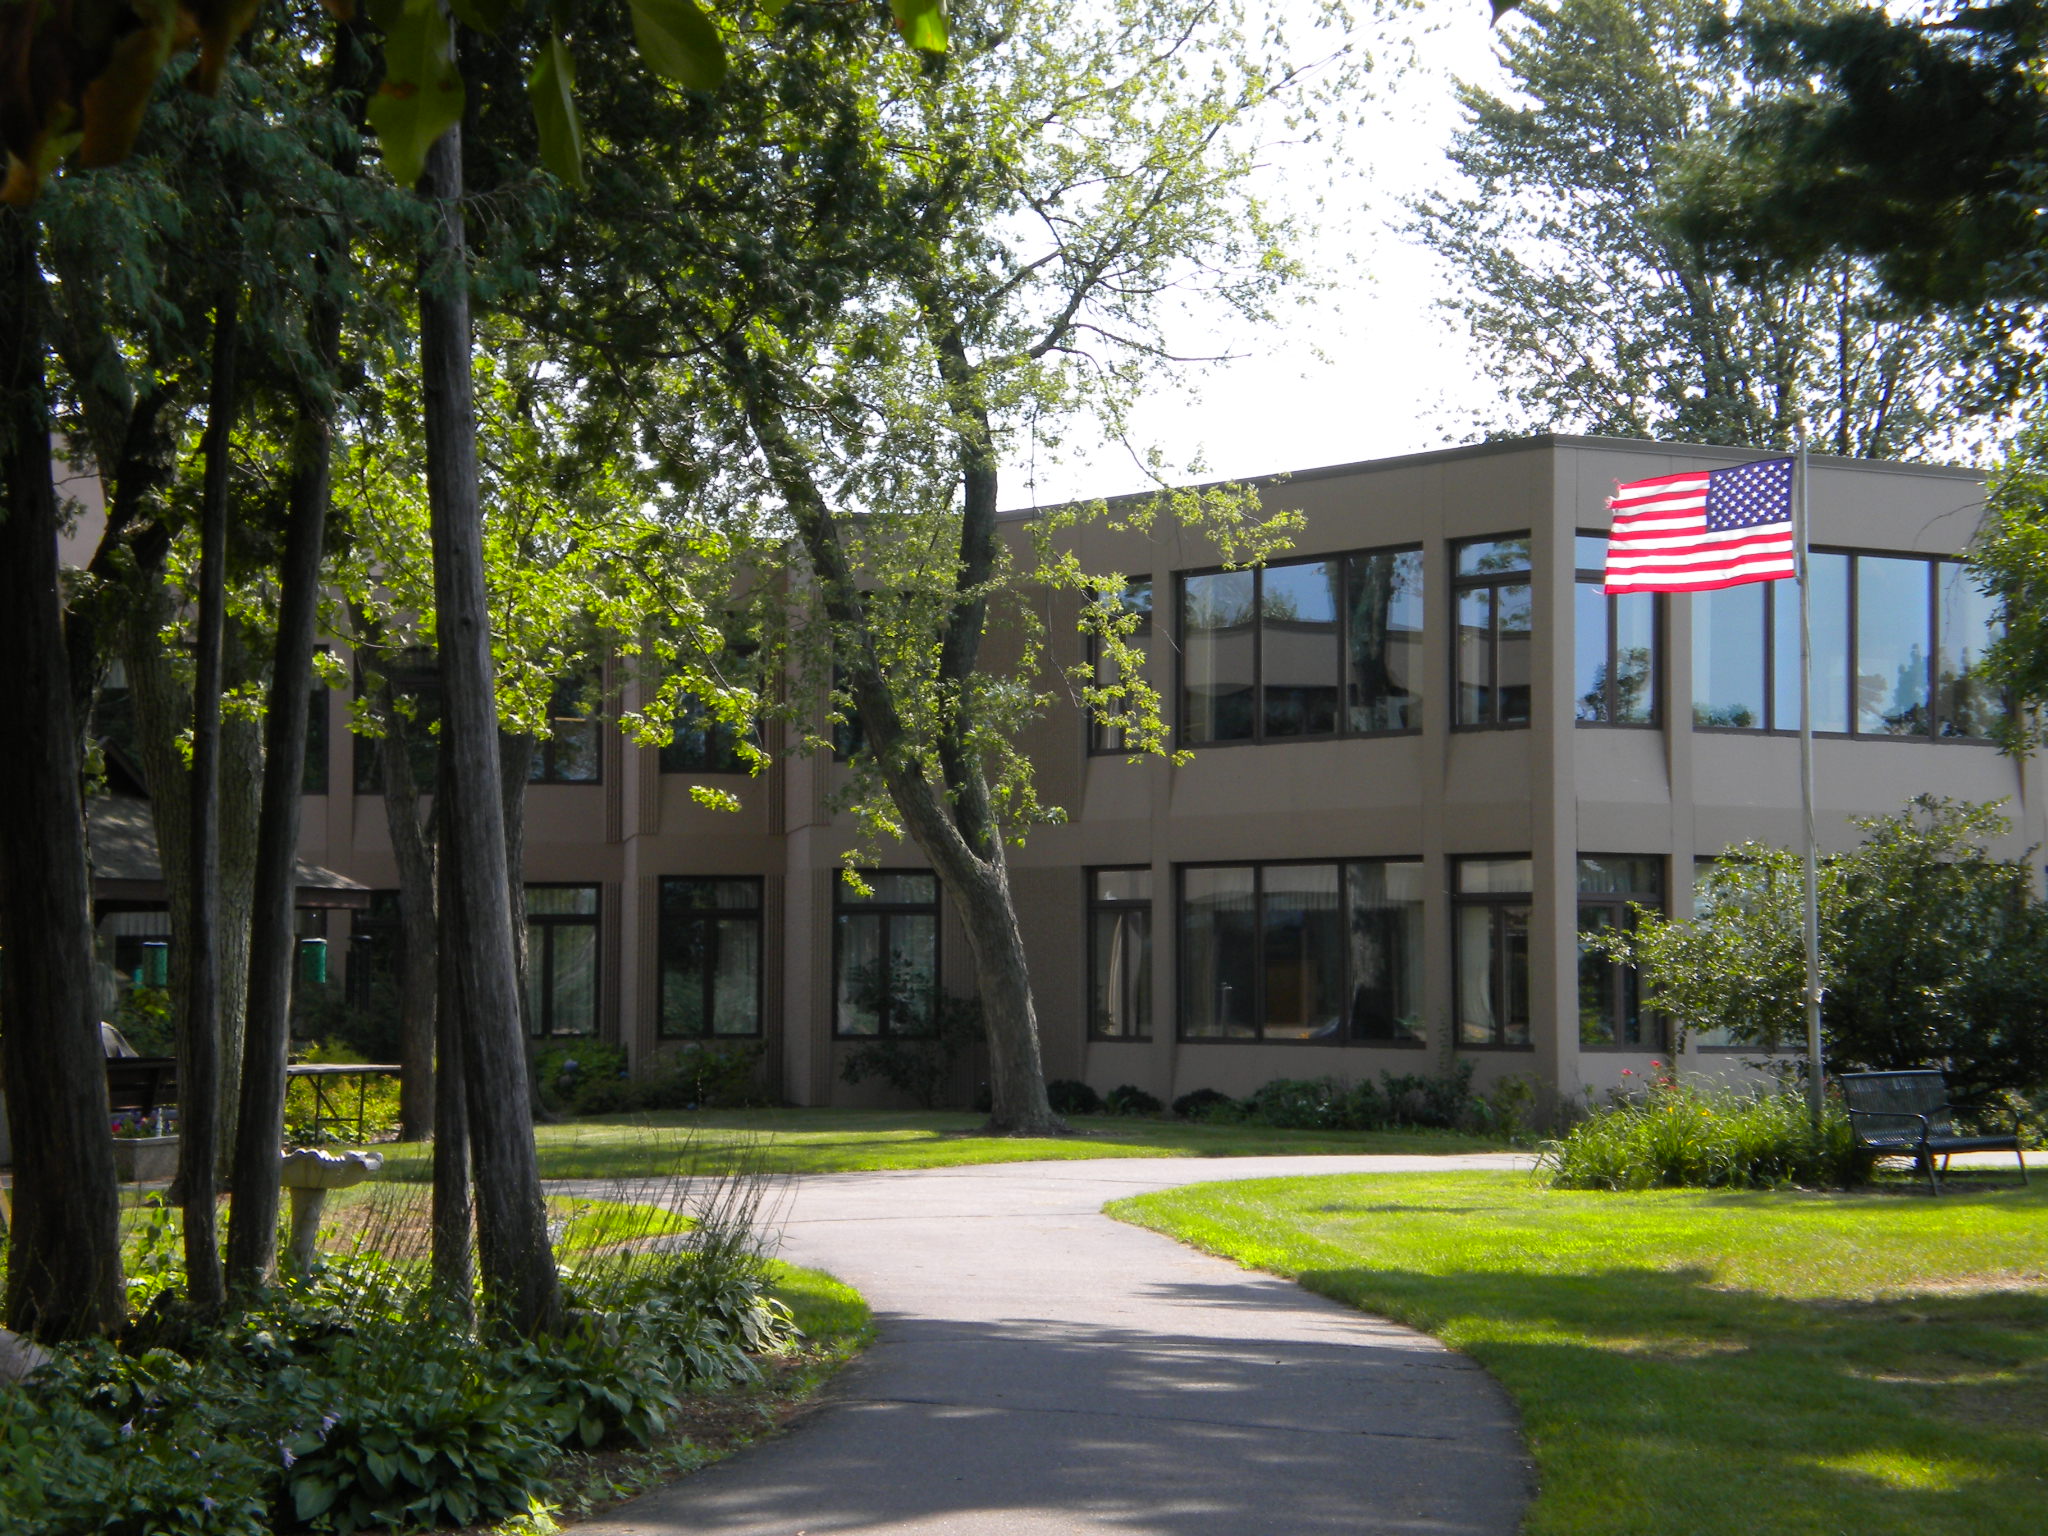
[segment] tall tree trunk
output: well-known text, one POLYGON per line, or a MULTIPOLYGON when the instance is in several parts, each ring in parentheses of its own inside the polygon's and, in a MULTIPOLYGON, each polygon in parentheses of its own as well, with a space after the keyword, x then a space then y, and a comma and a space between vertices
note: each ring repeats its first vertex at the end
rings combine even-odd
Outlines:
MULTIPOLYGON (((530 1042, 535 1036, 529 980, 529 953, 527 911, 523 877, 526 792, 537 743, 533 734, 500 731, 501 784, 507 860, 509 910, 512 927, 522 1038, 530 1042)), ((557 1117, 543 1102, 538 1081, 529 1074, 530 1114, 536 1123, 553 1123, 557 1117)))
POLYGON ((202 1312, 217 1308, 225 1296, 216 1222, 221 1045, 219 801, 229 457, 235 412, 239 282, 230 280, 217 304, 204 456, 189 811, 193 884, 186 1030, 180 1041, 180 1177, 183 1193, 183 1235, 188 1297, 202 1312))
POLYGON ((451 763, 448 793, 439 813, 461 875, 462 900, 444 928, 442 955, 458 971, 477 1209, 479 1267, 487 1297, 517 1330, 531 1335, 558 1328, 561 1311, 559 1283, 551 1251, 532 1129, 508 898, 496 712, 477 467, 466 249, 462 223, 461 128, 450 130, 429 152, 420 191, 436 206, 438 238, 420 280, 420 322, 437 629, 443 696, 442 743, 451 763))
MULTIPOLYGON (((230 1178, 238 1109, 249 978, 249 963, 265 757, 264 725, 250 714, 224 716, 220 726, 220 784, 217 823, 220 875, 217 927, 220 1031, 218 1108, 220 1141, 217 1167, 223 1184, 230 1178)), ((231 621, 226 630, 223 657, 225 690, 261 681, 241 626, 231 621)))
MULTIPOLYGON (((436 1136, 434 1144, 431 1266, 436 1296, 462 1321, 472 1321, 474 1284, 470 1138, 467 1099, 466 1042, 473 1032, 465 1026, 458 968, 451 960, 440 967, 437 980, 440 1027, 434 1110, 436 1136)), ((438 867, 438 904, 443 930, 440 952, 446 956, 461 899, 461 882, 445 820, 440 825, 438 867)), ((444 750, 437 788, 437 803, 448 796, 449 773, 444 750)))
MULTIPOLYGON (((1047 1100, 1027 963, 985 778, 968 746, 964 720, 956 717, 938 742, 944 784, 928 776, 873 648, 866 607, 831 506, 816 483, 807 456, 779 414, 759 360, 735 353, 727 362, 741 388, 752 429, 812 565, 826 611, 844 645, 839 658, 875 761, 910 836, 933 866, 966 930, 975 961, 989 1049, 992 1098, 990 1130, 1011 1135, 1053 1135, 1065 1128, 1047 1100)), ((970 684, 983 616, 976 596, 993 568, 995 479, 992 463, 970 464, 957 586, 962 595, 942 642, 941 667, 956 694, 970 684)))
POLYGON ((126 1318, 103 1050, 93 992, 93 943, 78 734, 72 708, 56 548, 59 518, 51 467, 42 328, 45 304, 32 222, 20 209, 0 208, 0 619, 0 713, 18 733, 0 760, 0 1017, 0 1074, 4 1074, 16 1158, 5 1303, 8 1327, 54 1339, 111 1331, 126 1318))
POLYGON ((403 1140, 424 1140, 437 1134, 436 1041, 440 983, 436 853, 433 835, 420 813, 420 793, 411 768, 411 724, 399 712, 389 683, 379 692, 378 705, 384 731, 378 745, 380 776, 388 827, 397 866, 401 941, 398 982, 399 994, 400 1135, 403 1140))
MULTIPOLYGON (((229 1234, 228 1279, 242 1289, 266 1284, 274 1272, 279 1201, 278 1159, 282 1141, 295 937, 295 873, 326 519, 331 498, 331 416, 325 402, 306 393, 300 401, 279 577, 280 611, 265 724, 266 745, 252 891, 246 1012, 232 1178, 234 1197, 229 1234)), ((339 316, 330 306, 315 322, 317 354, 331 368, 338 345, 339 316)))

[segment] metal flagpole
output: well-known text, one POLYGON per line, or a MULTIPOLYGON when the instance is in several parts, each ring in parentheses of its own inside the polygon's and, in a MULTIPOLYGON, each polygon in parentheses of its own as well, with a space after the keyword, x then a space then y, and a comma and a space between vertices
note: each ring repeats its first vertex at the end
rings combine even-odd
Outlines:
POLYGON ((1813 1126, 1818 1133, 1823 1119, 1824 1067, 1821 1039, 1821 989, 1820 985, 1812 725, 1812 675, 1808 509, 1808 449, 1803 427, 1797 439, 1796 486, 1794 513, 1796 579, 1799 597, 1800 655, 1800 750, 1804 867, 1803 933, 1805 966, 1803 995, 1807 1040, 1807 1094, 1813 1126))

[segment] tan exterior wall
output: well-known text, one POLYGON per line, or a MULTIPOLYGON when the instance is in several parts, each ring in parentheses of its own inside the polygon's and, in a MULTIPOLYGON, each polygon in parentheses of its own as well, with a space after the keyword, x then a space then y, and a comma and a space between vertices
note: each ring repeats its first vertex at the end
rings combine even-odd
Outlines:
MULTIPOLYGON (((1544 438, 1298 474, 1263 487, 1267 507, 1300 509, 1308 523, 1290 555, 1419 544, 1425 557, 1424 726, 1415 735, 1203 748, 1186 764, 1090 755, 1079 712, 1060 707, 1027 740, 1045 801, 1066 808, 1067 823, 1038 829, 1013 857, 1013 887, 1030 952, 1048 1076, 1083 1078, 1101 1090, 1129 1081, 1165 1099, 1204 1085, 1239 1094, 1273 1077, 1437 1071, 1452 1053, 1452 861, 1463 854, 1530 855, 1535 865, 1532 923, 1533 1048, 1471 1051, 1480 1084, 1517 1072, 1566 1097, 1615 1085, 1659 1052, 1580 1049, 1577 1030, 1576 859, 1582 853, 1661 857, 1673 905, 1688 901, 1694 859, 1748 837, 1792 845, 1799 835, 1796 739, 1691 729, 1692 600, 1661 602, 1660 728, 1586 728, 1573 724, 1573 533, 1605 529, 1605 499, 1618 481, 1740 462, 1753 455, 1664 445, 1544 438), (1425 870, 1424 1013, 1430 1039, 1422 1048, 1176 1041, 1176 874, 1189 862, 1419 857, 1425 870), (1451 542, 1524 531, 1534 549, 1532 720, 1527 729, 1452 729, 1451 542), (1086 869, 1116 864, 1153 870, 1153 1021, 1150 1041, 1089 1041, 1086 1031, 1086 869)), ((884 1104, 884 1091, 839 1080, 847 1045, 832 1038, 833 883, 853 830, 827 810, 832 764, 781 755, 763 777, 718 779, 742 801, 737 815, 697 807, 682 776, 659 774, 656 752, 613 740, 600 786, 535 786, 528 799, 526 879, 602 885, 603 1031, 645 1062, 656 1050, 657 882, 662 875, 759 875, 765 880, 765 1041, 773 1080, 793 1103, 884 1104)), ((1854 842, 1849 817, 1896 810, 1915 792, 2012 802, 2011 853, 2048 840, 2038 773, 1974 742, 1821 739, 1817 751, 1819 840, 1828 849, 1854 842)), ((1961 471, 1815 459, 1810 490, 1815 545, 1951 555, 1965 548, 1981 512, 1981 483, 1961 471)), ((1085 566, 1153 576, 1157 601, 1148 675, 1173 709, 1177 682, 1173 574, 1218 564, 1216 550, 1177 527, 1121 535, 1093 525, 1075 536, 1085 566)), ((308 802, 304 855, 376 887, 393 882, 381 805, 350 794, 346 701, 333 700, 331 795, 308 802)), ((1071 600, 1049 603, 1053 669, 1086 661, 1071 600)), ((966 947, 949 910, 942 921, 942 966, 949 986, 970 989, 966 947)), ((919 865, 907 847, 884 864, 919 865)))

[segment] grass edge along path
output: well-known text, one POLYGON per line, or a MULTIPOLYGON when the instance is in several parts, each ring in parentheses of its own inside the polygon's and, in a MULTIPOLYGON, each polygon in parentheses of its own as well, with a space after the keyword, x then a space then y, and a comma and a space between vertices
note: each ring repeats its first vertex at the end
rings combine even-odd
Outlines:
MULTIPOLYGON (((543 1179, 636 1178, 737 1161, 756 1174, 813 1174, 958 1166, 1007 1162, 1136 1157, 1381 1153, 1430 1154, 1504 1150, 1505 1142, 1434 1130, 1352 1132, 1283 1130, 1253 1125, 1219 1125, 1149 1117, 1071 1116, 1071 1136, 1018 1139, 978 1134, 986 1117, 969 1113, 913 1113, 828 1109, 781 1110, 669 1112, 584 1118, 535 1128, 543 1179)), ((381 1146, 387 1181, 430 1182, 431 1144, 395 1143, 381 1146)))
POLYGON ((1248 1181, 1194 1186, 1112 1202, 1106 1212, 1435 1335, 1489 1369, 1517 1402, 1540 1477, 1526 1536, 1735 1536, 1911 1530, 1918 1536, 2036 1536, 2048 1500, 2048 1188, 1988 1188, 1949 1194, 1659 1191, 1629 1194, 1550 1191, 1522 1173, 1455 1172, 1248 1181))
POLYGON ((685 1478, 745 1447, 787 1431, 814 1405, 827 1382, 873 1340, 871 1309, 856 1290, 824 1272, 772 1260, 770 1291, 790 1308, 803 1337, 793 1351, 760 1360, 761 1380, 753 1385, 685 1398, 682 1414, 666 1433, 649 1447, 566 1455, 552 1480, 551 1500, 528 1516, 475 1530, 477 1536, 555 1536, 635 1498, 685 1478))

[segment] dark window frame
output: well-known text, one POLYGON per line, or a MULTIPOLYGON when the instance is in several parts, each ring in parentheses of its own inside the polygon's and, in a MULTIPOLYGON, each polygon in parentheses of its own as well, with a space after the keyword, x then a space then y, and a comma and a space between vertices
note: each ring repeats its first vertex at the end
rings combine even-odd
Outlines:
MULTIPOLYGON (((1634 968, 1609 961, 1605 1015, 1616 1036, 1611 1042, 1588 1042, 1584 1037, 1582 1011, 1578 1049, 1593 1053, 1668 1053, 1670 1037, 1669 1021, 1645 1008, 1639 1011, 1644 1038, 1632 1042, 1621 1038, 1626 1018, 1625 995, 1634 968)), ((1615 929, 1634 929, 1633 906, 1669 913, 1668 898, 1664 892, 1633 890, 1619 893, 1587 892, 1577 887, 1578 865, 1587 859, 1654 860, 1660 865, 1665 892, 1670 888, 1670 860, 1663 854, 1604 854, 1580 852, 1575 858, 1575 932, 1582 936, 1588 931, 1583 920, 1587 907, 1603 908, 1613 913, 1615 929)))
MULTIPOLYGON (((712 716, 695 695, 682 699, 672 724, 669 739, 658 747, 658 773, 715 776, 751 776, 751 767, 738 754, 739 743, 747 739, 758 749, 764 745, 761 719, 755 718, 745 730, 712 716), (688 761, 679 739, 686 730, 699 734, 703 747, 701 763, 688 761)), ((751 667, 760 647, 750 641, 729 642, 721 655, 733 671, 751 667)))
MULTIPOLYGON (((1191 567, 1174 573, 1172 622, 1176 654, 1173 739, 1178 749, 1203 750, 1350 739, 1379 739, 1420 735, 1427 693, 1417 700, 1415 725, 1389 729, 1358 730, 1349 728, 1350 711, 1346 685, 1351 653, 1350 561, 1377 556, 1426 553, 1421 542, 1409 542, 1297 556, 1232 570, 1222 566, 1191 567), (1264 571, 1333 561, 1341 564, 1335 642, 1336 731, 1313 734, 1268 735, 1266 728, 1264 657, 1264 571), (1252 735, 1226 740, 1193 740, 1188 737, 1186 584, 1190 579, 1240 573, 1253 576, 1252 675, 1252 735)), ((1426 623, 1428 582, 1425 568, 1422 598, 1426 623)))
MULTIPOLYGON (((1659 731, 1664 728, 1669 684, 1665 674, 1668 653, 1668 607, 1663 594, 1603 594, 1605 623, 1603 715, 1598 719, 1579 718, 1577 712, 1581 699, 1574 676, 1572 701, 1575 726, 1579 728, 1659 731), (1652 681, 1650 718, 1643 720, 1616 720, 1619 604, 1625 595, 1646 595, 1652 602, 1650 677, 1652 681)), ((1575 588, 1592 585, 1605 586, 1604 571, 1576 565, 1578 537, 1609 539, 1605 531, 1578 529, 1574 536, 1575 588)), ((1574 624, 1578 615, 1574 604, 1574 624)))
POLYGON ((1527 912, 1525 931, 1528 938, 1530 959, 1534 960, 1536 871, 1533 853, 1524 851, 1454 855, 1449 859, 1453 982, 1451 1032, 1455 1052, 1533 1053, 1536 1044, 1534 997, 1531 989, 1527 1043, 1511 1043, 1502 1038, 1511 1022, 1501 1005, 1507 986, 1508 947, 1503 941, 1502 908, 1523 907, 1527 912), (1464 974, 1462 911, 1480 907, 1489 910, 1489 947, 1494 957, 1487 970, 1494 1038, 1483 1042, 1465 1040, 1461 988, 1464 974), (1525 892, 1465 893, 1459 889, 1461 869, 1466 863, 1508 860, 1527 861, 1531 867, 1531 889, 1525 892))
MULTIPOLYGON (((1967 566, 1962 557, 1852 546, 1815 546, 1808 554, 1847 557, 1849 564, 1843 640, 1848 731, 1814 730, 1815 738, 1916 743, 1954 743, 1979 746, 1995 745, 1995 737, 1941 733, 1942 702, 1940 641, 1942 624, 1941 577, 1944 566, 1967 566), (1928 627, 1926 654, 1928 730, 1923 733, 1895 733, 1858 730, 1859 625, 1862 581, 1860 561, 1866 558, 1917 561, 1927 565, 1928 627)), ((1796 695, 1785 704, 1789 723, 1781 723, 1778 695, 1778 604, 1774 599, 1775 582, 1766 582, 1763 600, 1762 677, 1764 723, 1749 726, 1701 724, 1693 718, 1690 700, 1686 711, 1692 730, 1708 734, 1740 736, 1797 736, 1799 703, 1796 695)), ((1795 631, 1784 638, 1797 651, 1798 637, 1795 631)), ((1697 685, 1688 678, 1688 695, 1697 685)), ((2008 698, 2001 707, 2011 711, 2008 698)))
POLYGON ((1500 588, 1516 586, 1526 587, 1530 595, 1530 624, 1528 641, 1533 664, 1537 633, 1535 618, 1536 581, 1533 530, 1506 532, 1454 540, 1449 545, 1450 722, 1452 731, 1471 732, 1530 730, 1539 708, 1533 677, 1528 685, 1529 701, 1527 718, 1516 720, 1501 719, 1501 663, 1500 588), (1460 720, 1464 683, 1461 668, 1461 601, 1469 592, 1484 591, 1489 595, 1487 642, 1492 663, 1488 718, 1471 721, 1460 720), (1471 546, 1509 542, 1520 539, 1530 545, 1528 566, 1516 571, 1457 573, 1459 552, 1471 546))
POLYGON ((603 1019, 603 927, 604 901, 602 883, 587 881, 540 881, 524 883, 523 890, 552 889, 588 890, 594 894, 594 909, 588 913, 533 913, 527 903, 528 950, 527 963, 530 977, 538 966, 537 1006, 529 1023, 530 1038, 538 1040, 561 1039, 565 1040, 596 1039, 601 1036, 603 1019), (591 1025, 587 1031, 567 1031, 551 1028, 554 1009, 554 928, 587 927, 594 931, 593 950, 591 1025), (533 941, 536 928, 545 936, 545 942, 536 946, 533 941))
MULTIPOLYGON (((1128 593, 1141 584, 1147 588, 1149 595, 1139 624, 1131 633, 1126 643, 1143 653, 1149 668, 1156 620, 1157 585, 1151 574, 1135 574, 1126 579, 1124 600, 1128 609, 1128 593)), ((1087 717, 1087 751, 1090 756, 1129 756, 1131 751, 1122 728, 1105 724, 1090 711, 1087 717)), ((1100 640, 1091 635, 1088 646, 1089 674, 1097 686, 1103 685, 1100 640)))
POLYGON ((880 877, 912 875, 931 879, 932 897, 929 903, 906 903, 865 900, 849 901, 842 872, 833 871, 832 1028, 834 1040, 864 1041, 929 1038, 937 1026, 937 1019, 919 1022, 913 1029, 893 1028, 895 999, 886 995, 873 1035, 845 1030, 840 1004, 844 963, 845 915, 875 915, 882 920, 877 952, 886 957, 890 952, 891 918, 909 915, 929 915, 932 919, 932 976, 934 1009, 943 1005, 943 887, 935 870, 916 867, 891 867, 861 871, 864 880, 880 877))
MULTIPOLYGON (((1200 1046, 1244 1046, 1418 1050, 1428 1047, 1426 1024, 1418 1037, 1399 1039, 1360 1036, 1347 1012, 1342 1031, 1333 1038, 1268 1038, 1264 1035, 1265 987, 1263 967, 1254 967, 1255 991, 1252 1012, 1257 1032, 1248 1037, 1198 1036, 1188 1034, 1186 971, 1186 877, 1189 871, 1208 869, 1249 869, 1253 871, 1253 911, 1256 917, 1255 950, 1264 952, 1265 894, 1264 871, 1270 868, 1333 866, 1338 870, 1337 911, 1349 916, 1348 866, 1360 864, 1423 865, 1420 855, 1362 855, 1354 856, 1257 860, 1196 860, 1174 865, 1175 960, 1175 1036, 1177 1044, 1200 1046)), ((1347 1011, 1356 996, 1356 982, 1352 974, 1350 945, 1343 945, 1342 968, 1347 1011)))
POLYGON ((1103 865, 1084 868, 1084 883, 1087 962, 1086 979, 1086 1033, 1088 1040, 1120 1043, 1149 1042, 1153 1039, 1151 1009, 1139 1022, 1139 1028, 1131 1034, 1115 1034, 1098 1029, 1096 1002, 1098 964, 1097 915, 1106 912, 1121 914, 1143 911, 1146 943, 1145 966, 1145 987, 1148 994, 1156 999, 1153 961, 1156 950, 1156 896, 1148 894, 1144 900, 1108 900, 1098 896, 1098 875, 1124 873, 1154 873, 1151 865, 1103 865))
POLYGON ((604 783, 605 723, 607 719, 601 677, 567 677, 556 681, 549 699, 550 736, 535 739, 526 782, 532 786, 592 787, 604 783), (563 734, 556 723, 570 720, 590 729, 589 775, 582 777, 569 777, 558 759, 564 754, 563 734), (559 711, 564 695, 594 687, 599 694, 595 707, 584 715, 571 715, 559 711))
POLYGON ((758 1040, 765 1036, 766 901, 764 877, 756 875, 665 875, 657 878, 657 928, 656 1037, 660 1040, 758 1040), (755 895, 752 907, 695 906, 680 915, 710 930, 703 949, 709 958, 703 977, 703 1029, 693 1032, 670 1027, 665 1006, 668 956, 671 938, 671 912, 667 889, 671 884, 746 884, 755 895), (716 1016, 716 982, 720 973, 717 935, 720 922, 749 922, 755 929, 753 980, 754 1028, 747 1033, 719 1033, 711 1025, 716 1016))

